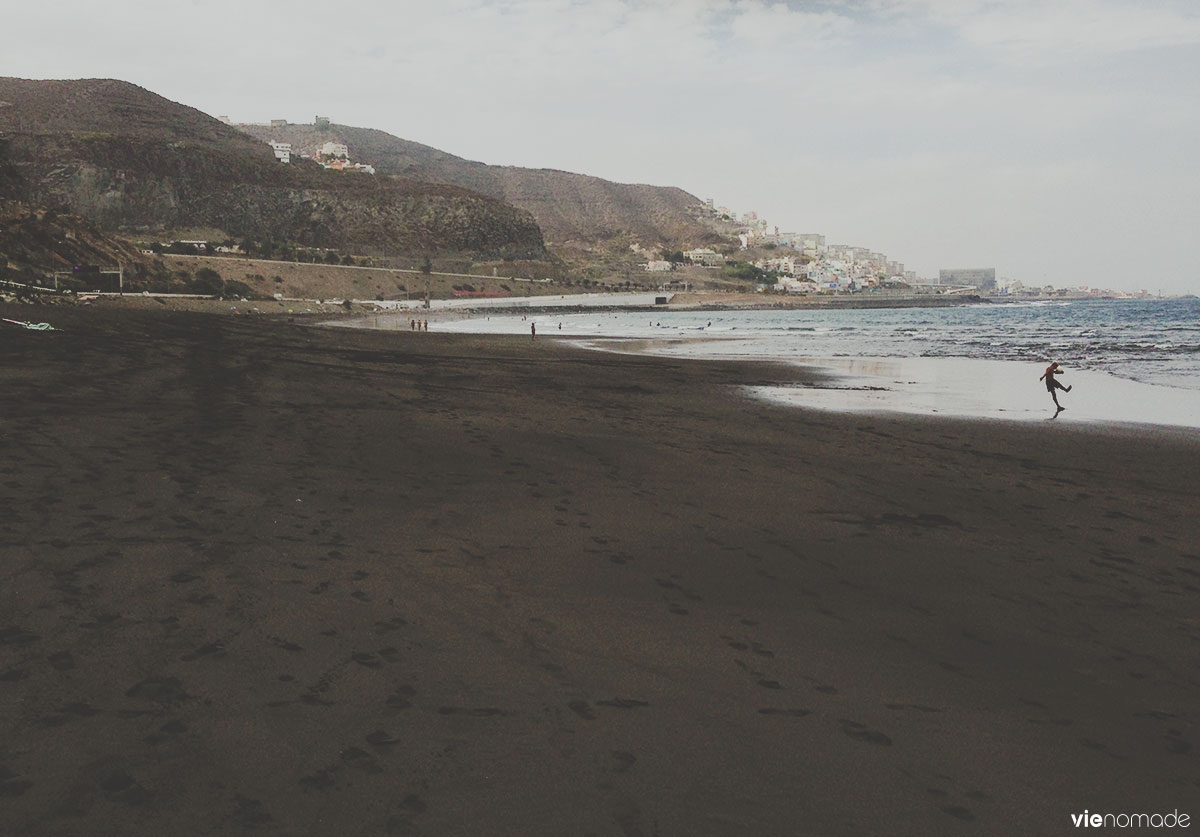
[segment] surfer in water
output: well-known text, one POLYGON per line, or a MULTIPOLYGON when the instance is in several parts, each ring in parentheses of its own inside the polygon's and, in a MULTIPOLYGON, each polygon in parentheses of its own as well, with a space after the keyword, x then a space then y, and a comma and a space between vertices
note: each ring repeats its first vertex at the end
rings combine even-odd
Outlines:
POLYGON ((1066 408, 1061 406, 1057 398, 1056 390, 1061 390, 1068 393, 1071 390, 1072 386, 1064 386, 1057 380, 1055 376, 1061 373, 1059 362, 1052 362, 1047 368, 1039 380, 1044 380, 1047 390, 1050 394, 1056 406, 1058 413, 1066 408))

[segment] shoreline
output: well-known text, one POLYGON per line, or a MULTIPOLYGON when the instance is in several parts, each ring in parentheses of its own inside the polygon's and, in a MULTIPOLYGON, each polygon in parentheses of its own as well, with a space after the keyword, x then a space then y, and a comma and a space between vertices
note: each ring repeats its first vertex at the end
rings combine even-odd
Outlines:
POLYGON ((75 309, 49 334, 13 330, 0 345, 0 425, 9 444, 3 468, 0 698, 0 830, 16 833, 308 832, 315 826, 344 833, 690 833, 837 834, 1066 832, 1069 813, 1094 808, 1191 813, 1200 761, 1195 595, 1200 592, 1200 521, 1193 512, 1200 443, 1183 431, 826 413, 763 403, 739 394, 738 386, 816 382, 813 373, 784 365, 603 353, 519 337, 373 331, 188 313, 75 309))
MULTIPOLYGON (((479 299, 459 298, 435 298, 427 310, 420 300, 352 298, 352 314, 366 313, 455 312, 467 315, 486 314, 521 314, 532 310, 551 313, 567 313, 578 310, 581 304, 588 311, 732 311, 789 309, 816 310, 908 308, 939 308, 981 304, 1011 304, 1017 302, 1043 302, 1055 300, 999 300, 978 295, 946 295, 876 296, 868 294, 819 295, 792 295, 716 292, 710 293, 647 290, 601 293, 579 292, 479 299), (604 303, 605 298, 634 298, 641 298, 637 303, 604 303), (671 301, 664 305, 655 305, 652 298, 666 296, 671 301), (551 303, 555 298, 562 299, 563 303, 551 303)), ((320 306, 341 307, 343 298, 334 296, 325 299, 289 297, 281 302, 272 298, 223 300, 183 294, 143 294, 134 290, 120 295, 82 292, 73 295, 46 291, 36 303, 0 302, 29 308, 86 305, 110 309, 137 309, 161 306, 174 310, 225 312, 235 306, 241 314, 258 307, 264 315, 285 314, 287 308, 320 306)), ((338 310, 328 310, 323 313, 338 314, 338 310)))
POLYGON ((1102 372, 1072 371, 1073 392, 1060 394, 1061 411, 1056 411, 1050 397, 1034 376, 1038 364, 961 358, 859 358, 812 358, 793 362, 811 369, 827 370, 834 381, 818 386, 755 388, 756 396, 786 404, 843 413, 900 414, 928 417, 948 416, 1024 422, 1103 423, 1143 427, 1200 428, 1200 391, 1139 382, 1102 372))
MULTIPOLYGON (((1024 421, 1101 422, 1200 428, 1200 388, 1145 381, 1096 370, 1072 370, 1072 377, 1083 385, 1061 402, 1065 410, 1057 412, 1037 377, 1042 368, 1037 361, 946 356, 865 355, 797 356, 770 353, 772 345, 751 329, 712 329, 700 324, 675 323, 671 336, 631 335, 658 329, 633 328, 626 323, 606 335, 605 320, 589 318, 626 310, 598 307, 579 312, 572 308, 564 313, 586 315, 571 319, 564 333, 543 320, 558 312, 546 309, 489 311, 484 315, 434 316, 433 322, 454 333, 512 334, 515 323, 523 332, 528 326, 526 319, 538 325, 538 339, 559 340, 595 350, 694 358, 786 363, 821 372, 826 383, 819 387, 756 388, 755 396, 824 410, 929 416, 944 415, 1024 421)), ((332 325, 392 330, 394 321, 387 315, 343 320, 332 325)))
POLYGON ((733 355, 692 353, 685 350, 699 343, 719 344, 730 338, 712 337, 646 339, 596 337, 587 339, 557 338, 568 344, 595 351, 710 361, 720 360, 783 365, 800 369, 806 380, 800 383, 744 387, 751 397, 790 408, 877 416, 883 419, 900 417, 1033 423, 1051 421, 1073 424, 1094 425, 1187 432, 1200 428, 1200 392, 1130 380, 1099 372, 1074 372, 1071 379, 1084 382, 1081 391, 1060 397, 1065 409, 1056 413, 1043 387, 1030 385, 1034 364, 965 358, 825 357, 750 360, 733 355))

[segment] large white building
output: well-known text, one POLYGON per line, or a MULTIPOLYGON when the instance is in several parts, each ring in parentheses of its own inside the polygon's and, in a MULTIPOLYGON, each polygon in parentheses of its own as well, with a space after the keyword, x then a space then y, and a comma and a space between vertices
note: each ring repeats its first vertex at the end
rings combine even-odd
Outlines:
POLYGON ((759 268, 769 271, 773 271, 790 276, 796 276, 807 275, 807 267, 803 259, 793 256, 784 256, 784 257, 761 260, 755 263, 759 268))
POLYGON ((290 159, 292 148, 291 143, 282 142, 268 141, 273 150, 275 156, 278 161, 285 164, 290 163, 290 159))
POLYGON ((334 158, 348 158, 348 148, 346 144, 329 141, 321 146, 319 150, 320 156, 334 158))
POLYGON ((719 266, 725 262, 725 256, 714 251, 710 248, 695 248, 695 249, 684 251, 683 255, 691 262, 707 266, 719 266))
POLYGON ((938 284, 947 285, 973 286, 981 290, 992 290, 996 288, 996 272, 994 268, 978 268, 966 269, 961 268, 957 269, 940 269, 938 284))

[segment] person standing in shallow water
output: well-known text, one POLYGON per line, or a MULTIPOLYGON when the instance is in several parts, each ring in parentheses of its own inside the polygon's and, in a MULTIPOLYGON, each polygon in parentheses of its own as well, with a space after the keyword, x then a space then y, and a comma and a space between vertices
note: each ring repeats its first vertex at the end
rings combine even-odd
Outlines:
POLYGON ((1044 380, 1047 390, 1050 394, 1059 413, 1066 408, 1059 404, 1056 393, 1056 389, 1068 392, 1071 390, 1072 386, 1064 386, 1057 380, 1055 376, 1060 373, 1060 364, 1057 362, 1052 362, 1047 368, 1039 380, 1044 380))

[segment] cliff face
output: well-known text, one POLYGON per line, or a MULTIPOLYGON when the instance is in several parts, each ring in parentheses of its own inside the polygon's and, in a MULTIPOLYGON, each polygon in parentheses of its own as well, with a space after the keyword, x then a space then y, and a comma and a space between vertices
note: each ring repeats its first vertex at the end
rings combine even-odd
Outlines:
POLYGON ((625 235, 646 245, 665 244, 680 248, 718 242, 728 237, 728 231, 719 230, 707 219, 706 206, 698 198, 678 188, 615 183, 595 177, 554 170, 496 166, 471 161, 373 129, 342 126, 289 125, 280 127, 243 125, 239 128, 258 139, 288 141, 296 148, 314 154, 327 140, 347 144, 352 159, 374 165, 381 174, 459 186, 506 201, 531 213, 551 244, 592 244, 625 235))
POLYGON ((168 233, 173 229, 212 228, 234 238, 251 238, 342 249, 358 245, 434 253, 464 253, 480 258, 547 258, 541 231, 530 214, 499 199, 449 185, 325 170, 305 160, 286 165, 277 163, 268 145, 203 114, 124 82, 108 80, 40 81, 0 78, 0 193, 0 197, 78 214, 108 230, 130 233, 168 233))
POLYGON ((133 246, 105 234, 92 224, 77 216, 58 214, 52 211, 37 210, 19 202, 0 199, 0 276, 17 280, 30 279, 40 283, 49 272, 72 271, 76 265, 90 265, 110 269, 122 264, 134 270, 147 261, 133 246))

